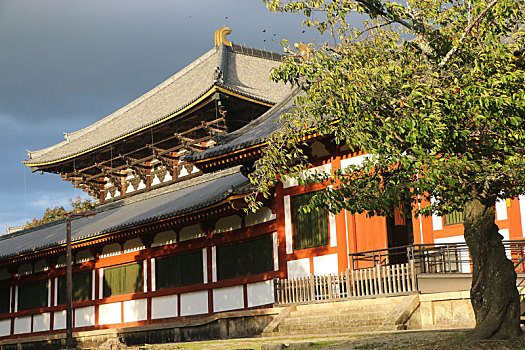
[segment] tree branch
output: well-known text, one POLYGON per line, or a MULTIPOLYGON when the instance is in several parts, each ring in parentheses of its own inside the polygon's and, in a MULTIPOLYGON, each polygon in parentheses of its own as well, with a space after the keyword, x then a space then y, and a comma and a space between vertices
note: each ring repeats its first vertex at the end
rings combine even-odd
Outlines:
POLYGON ((473 28, 483 17, 490 9, 496 5, 499 0, 494 0, 490 2, 484 10, 478 14, 466 28, 458 42, 458 44, 450 49, 438 66, 440 68, 444 67, 450 59, 457 51, 467 36, 473 28))

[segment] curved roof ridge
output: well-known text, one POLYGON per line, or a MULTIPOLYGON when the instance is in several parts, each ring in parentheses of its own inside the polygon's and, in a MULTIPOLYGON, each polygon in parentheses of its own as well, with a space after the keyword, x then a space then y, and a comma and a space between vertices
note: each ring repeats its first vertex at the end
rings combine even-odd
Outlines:
POLYGON ((119 117, 126 112, 142 103, 151 97, 155 95, 176 81, 197 66, 212 56, 216 53, 216 47, 213 48, 173 75, 161 83, 124 106, 107 116, 79 130, 69 133, 65 133, 66 137, 66 140, 46 148, 34 151, 29 151, 31 156, 38 157, 64 144, 77 139, 119 117))

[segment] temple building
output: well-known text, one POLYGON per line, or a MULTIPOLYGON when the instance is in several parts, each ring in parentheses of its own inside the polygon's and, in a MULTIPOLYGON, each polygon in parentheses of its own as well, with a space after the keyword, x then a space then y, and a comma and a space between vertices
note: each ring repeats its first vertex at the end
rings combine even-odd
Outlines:
MULTIPOLYGON (((58 174, 99 201, 96 216, 77 218, 72 221, 74 324, 75 336, 88 336, 102 330, 145 331, 187 326, 192 327, 219 320, 224 315, 239 317, 263 313, 281 300, 274 281, 309 276, 336 275, 372 264, 358 257, 364 252, 383 251, 383 260, 394 247, 402 247, 405 255, 390 258, 387 263, 406 262, 406 245, 463 243, 461 215, 403 218, 370 217, 342 212, 336 215, 320 212, 303 213, 297 210, 325 185, 300 186, 293 178, 276 186, 274 196, 264 200, 262 209, 246 214, 244 198, 255 191, 246 175, 264 150, 268 138, 279 126, 278 117, 292 109, 299 90, 269 80, 271 69, 280 65, 280 54, 233 44, 225 38, 232 31, 222 27, 215 35, 215 47, 150 91, 103 119, 79 131, 65 134, 65 140, 48 148, 29 152, 25 164, 33 170, 58 174)), ((65 223, 63 219, 0 236, 0 345, 37 338, 64 335, 66 325, 65 306, 65 223)), ((337 146, 329 140, 312 138, 309 142, 312 171, 328 172, 361 162, 365 154, 337 146)), ((522 239, 525 235, 525 198, 498 202, 496 209, 498 225, 505 240, 522 239)), ((469 273, 469 263, 455 269, 469 273)))

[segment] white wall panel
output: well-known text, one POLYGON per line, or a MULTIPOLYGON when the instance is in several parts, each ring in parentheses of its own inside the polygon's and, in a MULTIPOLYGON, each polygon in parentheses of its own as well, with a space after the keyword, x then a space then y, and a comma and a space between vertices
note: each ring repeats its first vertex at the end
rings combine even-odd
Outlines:
MULTIPOLYGON (((299 175, 300 178, 305 179, 307 175, 330 173, 330 172, 332 168, 332 163, 328 163, 323 165, 316 167, 311 168, 307 170, 300 174, 299 175)), ((296 186, 298 185, 298 181, 296 178, 286 177, 285 176, 285 181, 283 184, 283 188, 287 188, 291 187, 296 186)))
POLYGON ((211 249, 211 260, 212 278, 212 282, 217 282, 217 268, 216 249, 217 248, 216 246, 212 246, 211 249))
POLYGON ((337 254, 329 254, 331 255, 317 256, 313 257, 313 265, 314 271, 312 272, 316 275, 338 274, 338 258, 337 254))
POLYGON ((286 253, 289 254, 293 253, 293 239, 292 226, 291 207, 291 203, 290 196, 288 196, 290 195, 284 196, 284 205, 285 227, 286 249, 286 253))
POLYGON ((221 218, 217 221, 215 225, 215 229, 211 232, 214 234, 233 230, 241 228, 242 222, 242 218, 236 215, 231 216, 221 218))
POLYGON ((179 233, 179 237, 180 241, 184 241, 204 236, 204 234, 200 225, 199 224, 195 224, 193 225, 187 226, 181 229, 179 233))
POLYGON ((519 196, 519 203, 521 220, 522 234, 523 237, 525 237, 525 195, 521 195, 523 196, 519 196))
POLYGON ((124 322, 133 322, 142 321, 147 319, 147 299, 140 299, 136 300, 123 301, 124 322))
POLYGON ((158 297, 151 298, 152 306, 152 313, 151 317, 154 319, 174 317, 178 317, 178 307, 177 303, 178 297, 175 293, 175 295, 170 295, 158 297))
POLYGON ((208 271, 207 252, 207 248, 205 247, 203 248, 202 249, 202 260, 203 272, 202 270, 203 276, 203 283, 207 284, 208 282, 208 271))
POLYGON ((54 330, 65 329, 66 327, 66 310, 61 310, 63 311, 58 311, 54 312, 53 328, 54 330))
POLYGON ((506 220, 508 219, 507 211, 506 200, 505 199, 501 199, 496 202, 496 219, 497 221, 506 220))
POLYGON ((14 334, 18 334, 29 333, 31 330, 31 316, 25 316, 23 317, 19 317, 15 318, 14 323, 14 334))
POLYGON ((240 309, 244 308, 244 296, 243 287, 242 285, 236 286, 220 288, 213 290, 213 306, 214 312, 218 312, 232 310, 240 309))
POLYGON ((3 319, 5 320, 0 320, 0 336, 6 336, 10 335, 11 325, 11 320, 9 319, 3 319))
POLYGON ((273 232, 272 236, 273 250, 273 257, 274 267, 274 271, 278 271, 279 269, 278 250, 278 241, 277 232, 273 232))
POLYGON ((361 165, 364 161, 365 159, 370 157, 369 153, 364 155, 361 155, 354 157, 341 160, 341 169, 346 172, 345 170, 348 166, 353 165, 361 165))
POLYGON ((105 304, 99 306, 99 324, 102 325, 120 323, 122 322, 121 311, 121 302, 105 304))
POLYGON ((169 244, 176 243, 176 232, 171 230, 170 231, 166 231, 160 232, 159 233, 155 235, 152 245, 152 247, 160 246, 169 244))
POLYGON ((180 316, 184 316, 200 314, 204 314, 208 313, 208 290, 201 291, 188 293, 180 294, 181 301, 180 302, 180 316))
POLYGON ((276 219, 276 215, 272 213, 271 209, 267 207, 262 207, 254 213, 250 211, 246 216, 245 219, 245 224, 247 227, 250 226, 269 221, 276 219))
POLYGON ((274 303, 274 285, 272 280, 269 280, 257 283, 252 283, 247 285, 247 291, 248 307, 252 307, 261 305, 265 305, 274 303))
POLYGON ((310 275, 310 262, 309 258, 304 258, 302 259, 287 261, 288 278, 293 278, 302 277, 310 275))
POLYGON ((49 331, 51 326, 50 313, 41 313, 43 314, 38 314, 33 316, 33 332, 49 331))
POLYGON ((337 234, 336 219, 334 214, 330 213, 329 214, 329 234, 330 246, 333 247, 337 246, 337 234))
MULTIPOLYGON (((75 317, 75 327, 83 327, 94 326, 95 324, 95 307, 93 306, 89 306, 87 307, 80 308, 76 308, 74 309, 75 317)), ((119 309, 119 313, 118 314, 120 319, 120 307, 119 309)))

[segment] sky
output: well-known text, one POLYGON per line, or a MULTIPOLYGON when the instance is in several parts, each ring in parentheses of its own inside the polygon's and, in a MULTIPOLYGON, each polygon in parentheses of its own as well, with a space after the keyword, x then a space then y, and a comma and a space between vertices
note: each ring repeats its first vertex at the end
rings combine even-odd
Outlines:
POLYGON ((21 225, 35 217, 40 218, 46 208, 61 205, 68 208, 70 198, 86 195, 54 174, 31 173, 30 169, 20 163, 27 158, 26 150, 38 150, 62 141, 64 132, 76 131, 108 115, 162 82, 213 47, 215 30, 225 25, 234 31, 227 38, 235 43, 282 53, 280 40, 285 38, 292 42, 308 42, 321 40, 317 32, 301 27, 302 17, 286 14, 271 14, 261 0, 201 0, 197 1, 163 0, 86 0, 0 0, 0 129, 3 133, 0 142, 0 234, 6 231, 4 227, 21 225))

